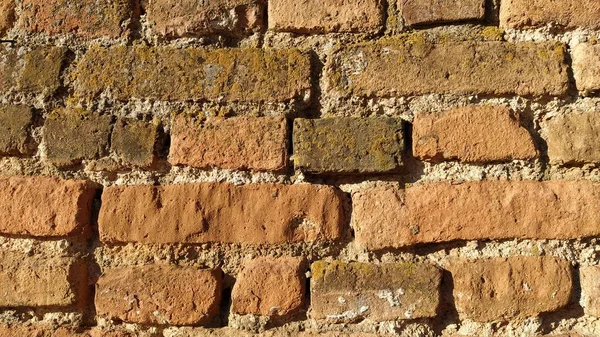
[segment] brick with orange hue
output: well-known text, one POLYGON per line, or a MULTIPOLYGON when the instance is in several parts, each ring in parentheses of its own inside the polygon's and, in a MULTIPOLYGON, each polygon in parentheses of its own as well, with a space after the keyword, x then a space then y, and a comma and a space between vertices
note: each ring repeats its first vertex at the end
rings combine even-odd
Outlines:
POLYGON ((262 244, 276 244, 309 241, 327 241, 340 239, 344 222, 342 195, 335 189, 329 186, 301 184, 288 186, 279 184, 256 184, 237 186, 227 183, 200 183, 163 186, 113 186, 105 188, 102 195, 102 205, 99 217, 100 240, 107 243, 139 242, 144 243, 205 243, 212 242, 262 244))
POLYGON ((575 111, 570 113, 551 117, 542 124, 543 137, 545 138, 548 149, 548 156, 552 164, 561 165, 570 165, 577 164, 596 163, 600 162, 600 111, 575 111))
POLYGON ((98 315, 128 322, 144 324, 177 325, 192 325, 205 323, 217 315, 221 297, 222 281, 222 273, 217 270, 201 270, 190 267, 183 267, 151 265, 138 267, 128 267, 106 270, 97 283, 95 304, 98 315))
POLYGON ((573 283, 572 269, 569 261, 553 257, 513 257, 509 258, 495 258, 473 261, 452 261, 447 269, 451 272, 454 286, 453 295, 457 310, 461 319, 470 319, 480 322, 487 322, 501 320, 521 319, 545 312, 551 312, 564 307, 569 304, 573 283))
POLYGON ((7 32, 13 26, 15 19, 15 0, 0 0, 0 36, 4 36, 7 32))
POLYGON ((600 90, 600 45, 586 43, 582 43, 572 48, 572 67, 576 84, 578 90, 583 91, 593 91, 600 90))
POLYGON ((500 11, 500 20, 501 26, 509 28, 537 28, 549 25, 557 26, 568 29, 582 28, 591 29, 596 29, 600 28, 600 3, 596 0, 563 0, 559 1, 543 0, 505 0, 501 2, 500 11))
POLYGON ((402 189, 392 186, 385 186, 362 190, 353 195, 353 219, 357 244, 375 250, 393 247, 404 247, 418 244, 470 240, 527 239, 574 239, 600 235, 600 220, 597 216, 600 211, 600 183, 581 181, 500 181, 468 182, 459 184, 441 183, 426 184, 402 189))
POLYGON ((56 178, 38 176, 34 177, 14 176, 14 177, 0 177, 0 214, 0 233, 14 235, 38 237, 59 237, 84 236, 89 233, 90 228, 92 203, 97 189, 91 183, 80 180, 63 180, 56 178))
POLYGON ((31 33, 43 33, 51 35, 72 33, 83 38, 97 38, 101 37, 116 38, 124 36, 130 30, 125 24, 134 17, 135 6, 133 0, 116 0, 108 2, 104 1, 86 0, 71 1, 67 0, 23 0, 20 18, 19 27, 31 33))
POLYGON ((582 292, 583 307, 586 314, 593 316, 600 317, 600 266, 594 265, 596 266, 586 266, 580 268, 580 281, 582 292))
POLYGON ((268 13, 269 29, 277 31, 303 33, 328 33, 337 32, 376 33, 383 28, 383 11, 381 2, 376 0, 324 0, 317 4, 309 1, 283 0, 269 0, 268 13))
POLYGON ((264 257, 251 260, 243 264, 243 268, 238 275, 232 291, 232 312, 239 314, 249 314, 267 316, 284 316, 297 312, 304 305, 306 287, 305 264, 302 258, 283 257, 279 258, 264 257))
POLYGON ((450 110, 442 113, 426 114, 417 114, 413 124, 413 155, 422 160, 432 161, 455 160, 471 163, 478 163, 533 159, 538 155, 532 138, 528 131, 520 124, 518 116, 507 107, 497 106, 469 106, 450 110))
POLYGON ((424 24, 464 21, 469 20, 483 20, 485 13, 485 0, 404 0, 398 2, 402 12, 402 16, 406 24, 410 26, 424 24))
POLYGON ((175 117, 171 133, 171 145, 169 157, 169 162, 173 165, 182 165, 203 168, 218 167, 228 169, 249 169, 259 171, 280 171, 287 166, 287 138, 288 134, 286 118, 280 117, 237 117, 225 119, 214 119, 199 123, 190 121, 184 116, 175 117))

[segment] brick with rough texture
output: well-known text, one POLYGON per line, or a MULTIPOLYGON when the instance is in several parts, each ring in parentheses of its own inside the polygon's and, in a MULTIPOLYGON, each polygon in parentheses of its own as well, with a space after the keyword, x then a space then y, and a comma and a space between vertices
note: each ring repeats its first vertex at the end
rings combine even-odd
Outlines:
POLYGON ((577 112, 555 116, 544 123, 544 135, 548 148, 548 156, 552 164, 570 164, 593 163, 600 162, 600 111, 593 111, 589 112, 577 112))
POLYGON ((138 45, 133 47, 117 46, 106 48, 98 46, 91 47, 78 64, 71 76, 75 78, 74 87, 76 96, 90 98, 96 97, 108 90, 114 99, 126 101, 135 98, 171 101, 206 100, 257 102, 282 102, 292 100, 304 100, 311 90, 311 69, 309 56, 295 49, 264 50, 253 48, 239 48, 211 50, 192 48, 150 47, 138 45))
POLYGON ((0 327, 0 337, 134 337, 132 333, 117 331, 106 331, 95 328, 89 330, 61 327, 57 328, 50 325, 38 324, 40 325, 8 325, 2 324, 0 327))
POLYGON ((96 159, 107 154, 109 144, 111 128, 111 117, 77 109, 62 109, 55 112, 46 119, 43 132, 43 137, 46 148, 46 157, 49 162, 59 167, 65 167, 80 164, 82 160, 96 159))
POLYGON ((454 291, 453 296, 460 319, 468 318, 479 322, 486 322, 500 320, 520 319, 546 312, 551 312, 566 306, 569 302, 573 284, 573 276, 569 261, 553 257, 512 257, 510 258, 493 258, 484 260, 451 262, 448 268, 452 275, 454 291))
POLYGON ((14 23, 15 19, 15 0, 0 0, 0 36, 4 36, 7 32, 7 31, 11 29, 14 23))
POLYGON ((22 105, 0 105, 0 155, 32 155, 35 151, 35 145, 30 133, 33 123, 34 115, 33 111, 30 107, 22 105))
POLYGON ((506 94, 531 95, 562 95, 567 93, 569 83, 566 60, 566 49, 564 44, 553 42, 532 42, 514 43, 490 41, 482 42, 473 41, 433 43, 420 34, 411 34, 404 37, 384 39, 380 41, 352 45, 335 50, 330 57, 325 73, 328 88, 332 94, 344 96, 367 97, 379 97, 421 95, 434 93, 441 94, 485 94, 502 95, 506 94))
POLYGON ((393 171, 399 168, 402 164, 402 153, 404 148, 403 123, 401 119, 393 118, 361 118, 341 117, 343 118, 305 119, 296 119, 294 123, 293 140, 294 162, 296 167, 305 172, 314 173, 369 173, 393 171))
POLYGON ((432 161, 455 160, 472 163, 494 162, 533 159, 538 155, 532 138, 528 131, 520 124, 519 118, 510 108, 499 106, 471 106, 453 109, 442 113, 426 114, 416 114, 413 125, 413 155, 422 160, 432 161))
POLYGON ((148 20, 154 32, 160 35, 169 37, 200 36, 214 34, 236 35, 259 30, 263 26, 265 5, 266 0, 224 0, 208 2, 204 0, 186 0, 174 2, 169 0, 146 0, 143 4, 146 11, 148 20))
POLYGON ((600 28, 600 3, 596 0, 563 0, 559 1, 539 0, 505 0, 501 2, 500 11, 500 20, 501 26, 511 28, 536 28, 545 26, 549 24, 569 29, 578 28, 596 29, 600 28))
POLYGON ((0 253, 0 307, 67 307, 77 304, 82 304, 86 302, 87 278, 87 267, 83 261, 70 258, 45 258, 40 256, 17 252, 5 251, 0 253))
POLYGON ((580 268, 580 281, 582 292, 582 296, 584 312, 588 315, 600 317, 600 266, 588 266, 580 268))
POLYGON ((102 195, 102 205, 99 217, 99 228, 101 241, 109 243, 130 242, 155 243, 200 243, 213 242, 263 244, 271 244, 308 241, 321 241, 336 240, 340 238, 344 223, 342 195, 335 189, 328 186, 302 184, 289 186, 277 184, 256 184, 237 186, 227 183, 201 183, 164 186, 116 186, 105 188, 102 195))
POLYGON ((232 292, 232 312, 243 315, 248 314, 267 316, 284 316, 297 312, 304 304, 306 288, 305 264, 302 258, 287 257, 277 258, 265 257, 251 260, 244 263, 241 271, 237 276, 232 292))
POLYGON ((90 183, 82 180, 62 180, 57 178, 43 177, 27 177, 16 176, 12 177, 0 177, 0 215, 0 233, 14 235, 40 237, 56 237, 79 236, 87 234, 90 229, 92 203, 96 190, 90 183))
POLYGON ((572 57, 572 66, 577 89, 581 91, 595 91, 600 89, 600 45, 591 45, 593 44, 582 43, 573 48, 571 53, 572 57))
POLYGON ((134 16, 134 5, 132 0, 115 0, 111 1, 81 0, 76 1, 62 0, 23 0, 19 24, 20 28, 32 33, 44 33, 50 35, 73 33, 84 38, 96 38, 101 37, 118 38, 125 35, 129 30, 125 23, 134 16))
POLYGON ((43 93, 48 95, 54 93, 61 85, 60 75, 62 66, 66 55, 66 48, 58 47, 36 47, 32 49, 21 48, 17 49, 10 48, 9 44, 5 44, 0 50, 0 56, 3 60, 0 63, 0 91, 7 92, 13 90, 23 91, 24 93, 37 94, 43 93))
POLYGON ((431 264, 417 264, 408 262, 377 265, 357 262, 347 263, 337 261, 331 262, 319 261, 312 264, 311 293, 311 316, 315 319, 325 319, 338 322, 349 322, 361 318, 377 321, 387 321, 401 319, 411 319, 431 317, 435 317, 440 301, 441 270, 431 264))
POLYGON ((151 324, 189 325, 204 323, 210 320, 217 315, 220 302, 222 285, 222 273, 217 270, 201 270, 190 267, 160 266, 150 266, 119 268, 105 271, 97 282, 96 297, 96 309, 99 315, 134 323, 151 324))
POLYGON ((401 6, 402 15, 406 24, 410 26, 416 25, 471 20, 483 20, 485 13, 485 0, 403 0, 401 6))
POLYGON ((169 162, 173 165, 183 165, 201 168, 207 168, 216 167, 228 169, 248 169, 260 171, 282 171, 287 165, 287 139, 288 135, 286 118, 280 117, 239 117, 224 119, 213 119, 200 123, 189 121, 185 116, 177 116, 174 121, 171 133, 171 145, 169 157, 169 162))
POLYGON ((255 333, 235 328, 227 327, 212 329, 187 327, 177 328, 177 337, 378 337, 382 335, 371 333, 328 331, 309 330, 303 331, 294 331, 283 329, 269 329, 260 333, 255 333))
POLYGON ((310 1, 280 0, 269 0, 268 13, 269 29, 276 31, 306 33, 359 32, 376 33, 383 28, 383 11, 380 1, 374 0, 325 0, 317 3, 310 1))
POLYGON ((130 165, 138 167, 147 168, 151 167, 155 158, 155 146, 158 135, 158 126, 154 123, 150 123, 132 119, 120 118, 113 128, 111 136, 111 148, 122 161, 126 165, 130 165))
POLYGON ((573 239, 600 235, 600 184, 589 181, 549 181, 545 182, 529 181, 488 181, 484 182, 469 182, 460 184, 440 183, 427 184, 401 189, 392 186, 378 187, 357 192, 353 196, 353 218, 357 244, 374 250, 392 247, 402 247, 424 243, 435 243, 462 240, 488 240, 517 238, 524 239, 573 239))

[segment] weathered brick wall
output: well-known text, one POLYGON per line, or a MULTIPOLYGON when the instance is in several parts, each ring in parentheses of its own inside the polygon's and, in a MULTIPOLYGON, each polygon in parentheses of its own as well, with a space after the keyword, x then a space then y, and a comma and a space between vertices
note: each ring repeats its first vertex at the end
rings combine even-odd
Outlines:
POLYGON ((0 0, 0 336, 71 337, 318 337, 600 336, 600 33, 600 1, 594 0, 93 0, 0 0))

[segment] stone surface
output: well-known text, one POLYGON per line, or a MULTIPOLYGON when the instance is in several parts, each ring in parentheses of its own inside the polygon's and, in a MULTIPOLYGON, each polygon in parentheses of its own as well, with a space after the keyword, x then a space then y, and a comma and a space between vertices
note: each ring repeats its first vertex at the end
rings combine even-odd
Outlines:
POLYGON ((237 117, 225 119, 213 119, 200 123, 189 121, 185 116, 177 116, 174 121, 171 133, 171 147, 168 161, 173 165, 182 165, 203 168, 218 167, 228 169, 248 169, 260 171, 282 171, 287 165, 287 143, 288 133, 286 120, 282 117, 237 117))
POLYGON ((403 124, 402 119, 390 118, 362 118, 340 117, 342 118, 304 119, 294 119, 293 146, 295 167, 305 172, 314 173, 372 173, 394 171, 402 165, 402 153, 404 149, 403 124))
POLYGON ((500 7, 500 20, 501 26, 511 28, 533 28, 542 27, 550 24, 570 29, 577 28, 596 29, 600 28, 600 3, 596 0, 564 0, 560 1, 540 0, 504 0, 500 7))
POLYGON ((572 57, 572 66, 577 89, 581 91, 594 91, 600 89, 600 45, 595 45, 584 43, 582 43, 573 48, 571 53, 572 57))
POLYGON ((566 61, 566 50, 563 44, 552 42, 534 42, 512 43, 491 41, 481 42, 474 41, 435 43, 428 41, 420 34, 416 33, 397 38, 383 39, 377 42, 363 43, 340 48, 334 51, 330 57, 325 73, 329 93, 342 96, 369 97, 380 97, 422 95, 434 93, 441 94, 479 94, 502 95, 509 94, 526 95, 562 95, 567 92, 569 84, 566 61))
POLYGON ((306 330, 308 331, 295 331, 288 329, 270 329, 260 333, 255 333, 234 328, 226 327, 214 329, 184 327, 182 328, 178 328, 174 337, 378 337, 378 334, 371 333, 328 331, 306 330))
POLYGON ((107 154, 108 150, 111 130, 111 117, 77 109, 62 109, 55 112, 46 119, 43 132, 43 139, 45 144, 46 154, 46 159, 51 163, 59 167, 67 167, 79 164, 84 160, 97 159, 107 154))
POLYGON ((237 276, 232 292, 232 301, 231 312, 243 315, 247 314, 267 316, 283 316, 295 313, 303 307, 305 299, 306 285, 306 267, 302 258, 288 257, 277 258, 265 257, 251 260, 244 263, 241 271, 237 276))
POLYGON ((35 151, 35 145, 30 133, 33 123, 34 115, 32 108, 22 105, 0 105, 0 155, 32 155, 35 151))
POLYGON ((594 163, 600 162, 600 111, 593 111, 589 112, 577 112, 553 117, 544 123, 544 135, 548 148, 548 155, 551 163, 559 165, 564 164, 571 164, 594 163))
POLYGON ((235 186, 228 183, 201 183, 164 186, 114 186, 105 188, 102 197, 102 206, 99 217, 100 240, 107 243, 133 242, 152 243, 202 243, 213 242, 263 244, 275 244, 308 241, 326 241, 340 239, 344 223, 342 195, 334 187, 303 184, 289 186, 276 184, 255 184, 240 186, 235 186))
POLYGON ((388 321, 400 319, 414 319, 436 316, 440 300, 440 288, 442 272, 435 266, 427 264, 414 264, 409 262, 377 265, 357 262, 348 263, 319 261, 312 264, 311 293, 311 317, 318 320, 325 319, 336 322, 350 322, 360 319, 369 319, 375 321, 388 321))
POLYGON ((195 268, 153 265, 149 266, 122 268, 114 269, 105 271, 98 281, 96 292, 96 310, 100 316, 115 318, 128 322, 146 324, 192 325, 207 322, 217 315, 221 297, 222 279, 222 272, 215 270, 200 270, 195 268))
POLYGON ((553 257, 513 257, 509 258, 494 258, 472 262, 466 261, 457 261, 448 267, 452 275, 454 289, 453 296, 460 319, 470 319, 480 322, 485 322, 501 320, 521 319, 541 313, 554 311, 566 306, 569 302, 572 289, 573 278, 570 264, 567 260, 563 260, 553 257))
POLYGON ((87 300, 87 267, 83 261, 70 258, 46 258, 36 255, 7 251, 1 251, 0 256, 0 307, 69 307, 76 304, 84 304, 87 300))
POLYGON ((390 186, 367 189, 353 194, 353 219, 357 244, 374 250, 392 247, 403 247, 417 244, 467 240, 530 239, 572 239, 597 236, 600 232, 600 184, 584 180, 578 181, 549 181, 545 182, 529 181, 500 181, 468 182, 460 184, 437 183, 415 186, 403 190, 390 186))
POLYGON ((7 31, 12 28, 15 20, 15 0, 0 0, 0 36, 6 35, 7 31))
POLYGON ((174 2, 169 0, 147 0, 142 3, 146 11, 148 20, 154 33, 164 36, 171 37, 198 36, 217 34, 236 35, 261 30, 264 20, 265 0, 223 0, 210 2, 203 0, 186 0, 174 2))
POLYGON ((374 0, 324 0, 318 3, 307 1, 285 0, 269 0, 268 13, 269 29, 277 31, 303 33, 359 32, 364 33, 378 33, 383 27, 383 11, 380 1, 374 0))
POLYGON ((426 24, 474 20, 483 20, 485 15, 485 0, 404 0, 400 5, 403 18, 406 24, 410 26, 422 24, 426 24))
POLYGON ((53 237, 84 236, 90 232, 91 212, 93 200, 96 190, 90 183, 80 180, 63 180, 56 178, 38 176, 34 177, 16 177, 0 177, 0 215, 0 233, 12 235, 40 237, 53 237))
POLYGON ((471 163, 478 163, 533 159, 538 155, 532 138, 528 131, 520 124, 518 116, 509 108, 501 106, 470 106, 468 107, 458 108, 441 113, 427 114, 416 114, 413 125, 413 155, 422 160, 432 161, 455 160, 471 163))
POLYGON ((111 148, 122 161, 124 165, 146 168, 150 168, 154 162, 155 156, 155 145, 158 135, 158 126, 154 123, 150 123, 132 119, 120 118, 113 128, 111 136, 111 148))
POLYGON ((0 48, 0 90, 4 92, 8 92, 12 90, 17 90, 29 94, 42 94, 49 95, 55 92, 61 85, 60 75, 62 66, 65 59, 66 52, 66 48, 58 47, 35 47, 31 49, 21 48, 11 48, 9 44, 4 44, 0 48))
POLYGON ((264 50, 251 48, 236 48, 215 50, 211 51, 195 48, 151 47, 139 46, 117 46, 106 48, 98 46, 91 47, 78 64, 71 76, 75 78, 75 97, 95 98, 107 90, 114 99, 126 101, 135 98, 168 101, 215 100, 231 102, 281 102, 293 100, 303 101, 310 92, 311 84, 311 68, 309 56, 295 49, 264 50))
POLYGON ((588 315, 600 317, 600 266, 587 266, 585 267, 580 267, 580 281, 582 293, 582 299, 584 312, 588 315))

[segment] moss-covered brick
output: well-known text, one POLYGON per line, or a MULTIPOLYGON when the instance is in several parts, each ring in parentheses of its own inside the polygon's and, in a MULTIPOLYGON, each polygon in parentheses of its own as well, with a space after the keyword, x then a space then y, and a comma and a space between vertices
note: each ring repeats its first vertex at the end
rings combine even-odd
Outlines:
POLYGON ((30 135, 30 129, 33 123, 34 113, 30 107, 19 105, 0 105, 0 155, 29 155, 33 153, 35 149, 34 143, 30 135))
POLYGON ((295 49, 265 50, 251 48, 235 49, 208 50, 193 48, 180 49, 167 47, 127 46, 117 46, 108 48, 94 46, 83 56, 72 75, 74 81, 75 95, 81 98, 93 98, 108 90, 116 100, 128 100, 132 98, 141 98, 168 101, 213 100, 255 102, 279 102, 305 99, 310 90, 311 69, 309 56, 295 49))
POLYGON ((61 84, 60 73, 67 50, 61 47, 39 47, 29 50, 24 48, 20 49, 15 49, 5 45, 0 48, 0 88, 3 92, 14 90, 21 91, 25 93, 40 94, 38 93, 52 94, 61 84))
POLYGON ((111 117, 76 109, 65 109, 63 110, 55 111, 46 121, 44 126, 43 137, 46 149, 46 156, 48 161, 59 167, 65 167, 75 165, 86 159, 96 159, 106 154, 109 143, 111 124, 111 117))
POLYGON ((158 133, 158 126, 155 124, 137 120, 123 118, 118 120, 112 131, 111 142, 111 148, 123 162, 123 164, 147 168, 152 165, 155 157, 155 145, 158 133))
POLYGON ((340 118, 328 118, 312 120, 306 119, 298 119, 294 120, 293 142, 294 160, 295 166, 303 171, 311 173, 372 173, 393 171, 402 165, 402 153, 404 148, 403 123, 401 119, 391 118, 359 118, 344 117, 340 118))

